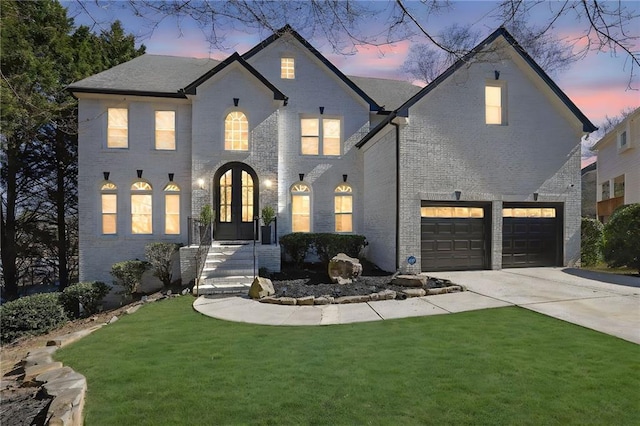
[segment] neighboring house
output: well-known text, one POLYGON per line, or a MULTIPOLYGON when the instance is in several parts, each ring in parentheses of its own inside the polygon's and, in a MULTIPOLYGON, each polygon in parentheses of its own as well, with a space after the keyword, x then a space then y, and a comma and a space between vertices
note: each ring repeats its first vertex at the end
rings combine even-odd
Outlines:
POLYGON ((581 212, 582 217, 596 218, 596 202, 597 174, 597 162, 594 162, 581 169, 581 173, 582 197, 581 195, 582 207, 581 212))
POLYGON ((640 203, 640 109, 639 107, 613 128, 593 146, 592 150, 597 151, 598 162, 597 171, 597 216, 604 224, 618 206, 636 203, 640 203))
MULTIPOLYGON (((580 137, 596 128, 502 27, 422 90, 405 82, 359 77, 347 77, 288 25, 243 55, 233 54, 224 61, 145 55, 69 86, 79 101, 79 151, 80 279, 108 279, 113 262, 143 257, 144 245, 155 240, 188 243, 188 217, 197 217, 203 205, 211 204, 215 212, 216 240, 252 240, 253 219, 264 205, 275 206, 278 216, 278 237, 291 232, 360 233, 368 238, 367 257, 383 269, 413 272, 458 269, 499 269, 503 267, 568 265, 579 259, 580 246, 580 137)), ((260 267, 280 267, 258 251, 260 267)))

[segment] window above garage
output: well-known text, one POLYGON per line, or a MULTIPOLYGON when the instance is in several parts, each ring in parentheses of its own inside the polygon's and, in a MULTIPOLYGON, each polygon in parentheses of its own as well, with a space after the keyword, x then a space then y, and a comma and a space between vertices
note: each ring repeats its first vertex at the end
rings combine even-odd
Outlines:
POLYGON ((484 209, 481 207, 464 207, 442 206, 429 206, 425 207, 421 207, 421 217, 426 218, 484 218, 484 209))
POLYGON ((556 218, 556 208, 503 208, 503 217, 530 218, 556 218))

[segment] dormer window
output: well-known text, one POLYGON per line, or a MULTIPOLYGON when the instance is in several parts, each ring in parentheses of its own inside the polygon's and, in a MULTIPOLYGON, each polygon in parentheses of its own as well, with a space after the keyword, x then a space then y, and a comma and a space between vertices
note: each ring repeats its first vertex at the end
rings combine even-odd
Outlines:
POLYGON ((295 63, 294 58, 281 58, 281 79, 295 79, 295 63))

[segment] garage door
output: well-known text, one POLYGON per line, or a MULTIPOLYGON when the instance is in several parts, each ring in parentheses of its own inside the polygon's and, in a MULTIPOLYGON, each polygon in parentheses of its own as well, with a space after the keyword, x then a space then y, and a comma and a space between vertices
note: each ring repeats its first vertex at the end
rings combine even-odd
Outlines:
POLYGON ((488 267, 488 258, 487 247, 489 227, 489 210, 487 205, 472 205, 466 204, 444 205, 427 205, 423 204, 421 211, 421 269, 426 272, 431 271, 484 269, 488 267))
POLYGON ((557 206, 549 205, 542 206, 512 205, 505 203, 503 210, 503 245, 502 268, 549 266, 561 266, 561 240, 562 222, 561 213, 562 209, 557 206))

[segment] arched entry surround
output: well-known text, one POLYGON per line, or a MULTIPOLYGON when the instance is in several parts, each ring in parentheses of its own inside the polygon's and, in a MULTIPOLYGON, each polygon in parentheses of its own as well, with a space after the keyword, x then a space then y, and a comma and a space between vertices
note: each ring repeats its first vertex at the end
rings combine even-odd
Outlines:
POLYGON ((215 239, 220 240, 252 240, 254 236, 254 217, 259 216, 259 184, 257 174, 249 165, 239 162, 230 162, 220 167, 214 176, 213 182, 214 194, 215 228, 215 239))

